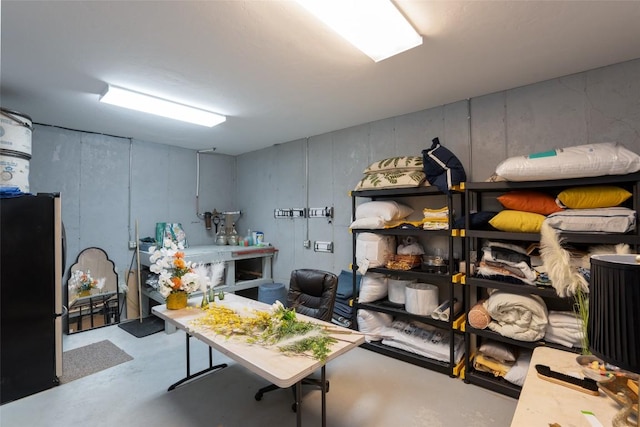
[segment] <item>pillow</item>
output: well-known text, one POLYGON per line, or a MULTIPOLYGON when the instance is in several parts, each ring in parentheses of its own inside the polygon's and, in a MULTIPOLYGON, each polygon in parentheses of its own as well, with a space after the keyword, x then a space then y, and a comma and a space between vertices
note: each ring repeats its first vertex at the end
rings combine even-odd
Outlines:
POLYGON ((354 229, 383 229, 385 226, 385 220, 379 217, 370 217, 364 218, 357 219, 350 224, 349 228, 354 229))
POLYGON ((606 142, 556 149, 528 155, 508 158, 499 164, 496 169, 496 174, 510 181, 530 181, 569 178, 577 178, 610 175, 619 175, 633 173, 640 170, 640 156, 633 152, 614 142, 606 142))
POLYGON ((486 309, 483 304, 484 300, 480 300, 470 310, 468 314, 467 319, 469 325, 476 329, 484 329, 488 326, 491 321, 491 317, 486 309))
POLYGON ((545 216, 535 213, 512 210, 502 210, 489 221, 489 224, 500 231, 511 232, 538 233, 543 221, 545 220, 545 216))
POLYGON ((376 217, 388 221, 405 218, 414 212, 413 208, 393 201, 373 201, 369 202, 366 202, 356 206, 355 219, 369 218, 376 217))
POLYGON ((500 342, 490 340, 480 345, 479 351, 485 355, 497 360, 501 362, 516 362, 516 348, 500 342))
POLYGON ((384 172, 367 174, 357 183, 355 190, 395 188, 411 188, 420 186, 426 179, 425 173, 421 171, 388 171, 384 172))
POLYGON ((437 186, 440 191, 447 194, 453 186, 457 185, 466 180, 466 175, 463 166, 457 157, 448 149, 440 145, 439 138, 435 137, 432 141, 432 146, 428 149, 422 151, 424 166, 424 170, 426 177, 430 184, 437 186))
POLYGON ((636 211, 622 207, 609 207, 611 208, 591 209, 567 209, 562 212, 552 214, 547 217, 546 222, 552 227, 561 231, 588 232, 625 233, 634 229, 636 224, 636 211))
POLYGON ((582 209, 605 208, 617 206, 624 202, 632 196, 630 192, 622 188, 615 186, 595 186, 591 187, 576 187, 567 189, 561 192, 557 195, 557 199, 565 206, 572 209, 582 209))
MULTIPOLYGON (((472 229, 480 229, 486 226, 489 222, 497 213, 488 211, 481 211, 479 212, 472 213, 469 215, 470 221, 470 225, 472 229)), ((456 219, 452 227, 456 229, 461 229, 465 228, 465 216, 463 216, 457 219, 456 219)))
POLYGON ((382 340, 386 330, 393 320, 393 315, 385 313, 359 309, 357 313, 358 330, 364 334, 367 342, 382 340))
POLYGON ((523 349, 520 354, 514 365, 507 373, 503 378, 511 383, 522 387, 525 381, 531 360, 532 354, 531 350, 523 349))
POLYGON ((387 297, 388 293, 388 286, 386 277, 384 275, 376 273, 367 273, 362 276, 360 287, 361 287, 358 297, 358 302, 365 303, 373 302, 387 297))
POLYGON ((423 161, 422 157, 416 156, 403 156, 401 157, 394 157, 381 160, 373 163, 366 168, 363 173, 367 174, 393 170, 398 171, 423 171, 423 161))
POLYGON ((562 208, 556 204, 554 197, 548 194, 536 191, 528 190, 513 190, 496 198, 503 206, 506 209, 529 212, 535 213, 543 215, 548 215, 562 210, 562 208))

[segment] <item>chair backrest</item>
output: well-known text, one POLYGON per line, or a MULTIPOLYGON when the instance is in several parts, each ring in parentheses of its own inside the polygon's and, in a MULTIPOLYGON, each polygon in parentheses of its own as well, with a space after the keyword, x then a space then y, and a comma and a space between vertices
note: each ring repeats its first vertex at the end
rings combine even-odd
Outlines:
POLYGON ((298 313, 326 321, 331 321, 334 307, 337 289, 338 279, 336 275, 332 273, 324 271, 312 269, 300 269, 292 271, 287 298, 287 306, 294 309, 298 313))

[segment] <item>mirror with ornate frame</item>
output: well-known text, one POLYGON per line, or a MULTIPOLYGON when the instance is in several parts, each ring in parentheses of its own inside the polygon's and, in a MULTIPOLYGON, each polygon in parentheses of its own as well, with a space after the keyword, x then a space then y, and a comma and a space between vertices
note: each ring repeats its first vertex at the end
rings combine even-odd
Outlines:
POLYGON ((70 268, 67 284, 68 306, 67 333, 79 332, 120 322, 120 297, 118 287, 118 276, 116 272, 114 262, 110 260, 103 248, 91 247, 81 251, 75 263, 70 268))

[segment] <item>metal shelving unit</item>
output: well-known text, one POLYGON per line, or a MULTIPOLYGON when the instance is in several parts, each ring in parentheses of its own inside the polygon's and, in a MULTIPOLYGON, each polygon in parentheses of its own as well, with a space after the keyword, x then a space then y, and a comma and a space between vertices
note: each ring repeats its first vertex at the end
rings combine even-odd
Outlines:
MULTIPOLYGON (((448 274, 438 274, 422 271, 420 267, 410 270, 394 270, 381 267, 369 268, 367 272, 373 272, 408 280, 417 280, 421 282, 436 284, 440 291, 440 300, 450 299, 459 295, 458 299, 464 298, 464 293, 459 282, 460 274, 456 274, 457 268, 454 258, 454 241, 458 242, 460 253, 464 253, 464 241, 461 230, 453 229, 453 215, 449 215, 449 230, 397 229, 352 229, 353 279, 354 295, 357 295, 356 278, 357 263, 356 258, 356 240, 359 233, 374 233, 382 235, 405 236, 416 236, 420 238, 440 237, 448 241, 448 274)), ((454 335, 463 333, 455 328, 460 324, 459 317, 463 315, 462 311, 451 316, 449 321, 436 320, 430 317, 413 314, 406 311, 403 306, 384 300, 361 304, 356 297, 354 304, 352 326, 357 329, 357 310, 362 309, 390 314, 396 318, 416 321, 443 329, 449 334, 450 348, 449 362, 443 362, 377 342, 365 343, 363 347, 384 355, 452 376, 458 376, 463 366, 464 358, 459 364, 454 364, 454 335)), ((458 208, 458 212, 464 211, 464 197, 462 192, 456 191, 448 195, 441 192, 435 187, 428 186, 416 188, 372 190, 355 191, 351 192, 352 202, 352 213, 354 218, 358 198, 366 198, 372 200, 396 200, 404 198, 418 198, 422 201, 424 197, 439 196, 445 199, 450 213, 454 212, 454 205, 458 208)), ((436 207, 426 204, 422 207, 436 207)))
MULTIPOLYGON (((517 182, 465 182, 466 222, 465 228, 467 271, 470 271, 470 251, 481 249, 483 240, 518 241, 527 243, 540 242, 539 233, 515 233, 471 228, 469 218, 471 211, 482 211, 485 203, 494 206, 500 205, 494 198, 509 191, 526 189, 545 192, 556 195, 565 188, 601 185, 615 185, 626 189, 634 195, 623 205, 636 211, 636 223, 640 205, 640 173, 633 174, 556 180, 517 182)), ((519 397, 521 388, 501 378, 473 369, 472 360, 474 353, 482 341, 488 339, 505 343, 521 348, 532 349, 538 346, 547 346, 580 353, 581 349, 577 348, 570 349, 544 340, 529 342, 520 341, 505 337, 489 330, 477 330, 465 323, 465 381, 515 398, 519 397)), ((548 305, 570 309, 573 305, 573 298, 559 298, 552 287, 505 283, 467 275, 464 279, 465 285, 465 313, 469 311, 476 301, 486 296, 486 290, 490 288, 517 294, 531 294, 540 296, 548 305)), ((559 237, 566 243, 575 244, 592 245, 627 243, 636 251, 640 246, 640 231, 637 225, 635 231, 624 234, 582 233, 560 233, 559 237)))

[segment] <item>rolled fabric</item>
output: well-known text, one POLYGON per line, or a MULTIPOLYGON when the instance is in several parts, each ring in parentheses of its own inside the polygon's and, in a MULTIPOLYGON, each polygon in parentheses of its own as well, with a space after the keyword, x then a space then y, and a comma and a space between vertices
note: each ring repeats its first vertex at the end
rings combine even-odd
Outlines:
POLYGON ((492 319, 489 313, 486 309, 483 304, 485 300, 481 300, 476 303, 471 309, 468 314, 467 320, 470 326, 477 329, 484 329, 488 326, 492 319))
MULTIPOLYGON (((447 300, 444 302, 433 311, 432 316, 433 319, 445 321, 449 321, 450 315, 451 313, 450 300, 447 300)), ((461 307, 461 302, 454 298, 453 301, 453 314, 457 313, 461 307)))

